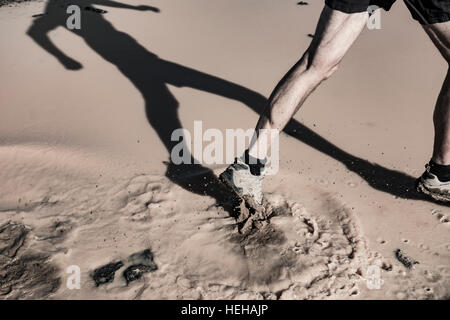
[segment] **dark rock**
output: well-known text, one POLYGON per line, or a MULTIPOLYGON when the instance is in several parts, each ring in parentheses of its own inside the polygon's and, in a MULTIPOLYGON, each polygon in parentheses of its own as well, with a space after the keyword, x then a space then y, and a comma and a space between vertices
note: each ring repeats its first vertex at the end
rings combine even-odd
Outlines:
POLYGON ((144 273, 148 273, 157 270, 157 266, 153 260, 153 254, 150 249, 146 249, 146 250, 133 254, 129 258, 129 260, 132 265, 125 270, 123 274, 124 277, 127 282, 127 284, 132 281, 140 279, 144 273))
POLYGON ((394 253, 398 261, 402 263, 406 268, 411 269, 413 268, 415 264, 419 264, 419 262, 405 255, 405 254, 401 249, 397 249, 394 253))
POLYGON ((124 271, 123 275, 127 283, 127 284, 133 281, 140 279, 144 273, 148 273, 156 270, 157 266, 155 264, 149 265, 139 264, 137 265, 133 265, 129 267, 124 271))
POLYGON ((115 276, 115 272, 121 268, 124 265, 122 261, 118 261, 118 262, 111 263, 94 270, 92 274, 92 278, 93 278, 95 282, 97 287, 100 285, 108 283, 113 282, 115 276))

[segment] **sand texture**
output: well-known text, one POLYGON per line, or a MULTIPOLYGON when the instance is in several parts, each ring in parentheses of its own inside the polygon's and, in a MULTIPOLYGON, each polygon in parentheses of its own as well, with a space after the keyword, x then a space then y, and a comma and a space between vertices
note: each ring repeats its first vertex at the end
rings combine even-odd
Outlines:
POLYGON ((415 184, 431 154, 433 107, 446 71, 445 63, 418 24, 411 20, 402 2, 397 3, 389 14, 382 13, 382 30, 365 30, 342 64, 338 73, 319 88, 280 136, 280 172, 264 180, 265 211, 254 210, 241 203, 216 177, 227 165, 174 165, 170 160, 172 130, 183 127, 193 132, 194 121, 202 120, 204 129, 253 128, 272 88, 308 46, 323 2, 310 0, 308 5, 297 5, 297 1, 247 0, 180 0, 130 1, 121 6, 98 5, 91 1, 70 2, 107 11, 82 10, 82 29, 73 33, 65 28, 64 1, 53 0, 0 7, 0 35, 3 47, 0 68, 0 299, 450 299, 450 207, 416 192, 415 184), (81 271, 80 289, 68 286, 73 265, 81 271), (382 282, 377 290, 368 285, 372 268, 378 268, 382 282))

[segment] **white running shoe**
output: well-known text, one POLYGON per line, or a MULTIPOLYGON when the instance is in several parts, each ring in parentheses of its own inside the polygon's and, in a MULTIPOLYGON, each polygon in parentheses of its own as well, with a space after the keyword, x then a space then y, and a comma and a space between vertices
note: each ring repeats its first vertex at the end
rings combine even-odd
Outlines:
POLYGON ((440 181, 437 175, 433 174, 431 171, 431 167, 428 163, 426 166, 426 170, 421 177, 417 180, 417 189, 418 191, 430 196, 436 200, 441 201, 450 202, 450 181, 440 181))
POLYGON ((264 177, 264 171, 263 169, 260 175, 253 175, 250 171, 250 167, 244 162, 242 158, 236 158, 234 163, 229 166, 224 172, 220 174, 219 179, 235 192, 239 197, 245 200, 252 199, 257 205, 262 205, 263 194, 262 193, 262 181, 264 177))

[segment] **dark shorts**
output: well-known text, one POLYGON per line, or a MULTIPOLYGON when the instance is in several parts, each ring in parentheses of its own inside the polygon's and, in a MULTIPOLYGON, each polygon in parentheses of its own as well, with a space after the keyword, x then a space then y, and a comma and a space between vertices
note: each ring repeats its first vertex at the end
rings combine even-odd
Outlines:
MULTIPOLYGON (((450 21, 450 0, 403 0, 410 11, 413 18, 423 24, 432 24, 450 21)), ((333 9, 347 13, 355 13, 367 11, 368 6, 375 5, 386 10, 390 9, 396 0, 325 0, 326 5, 333 9)))

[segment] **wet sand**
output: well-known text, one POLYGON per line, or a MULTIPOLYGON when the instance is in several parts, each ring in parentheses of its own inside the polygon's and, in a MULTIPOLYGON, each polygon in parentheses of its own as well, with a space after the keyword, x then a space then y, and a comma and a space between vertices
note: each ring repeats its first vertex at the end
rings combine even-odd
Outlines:
MULTIPOLYGON (((365 30, 335 76, 318 88, 280 138, 280 173, 266 179, 263 192, 272 209, 269 219, 255 222, 250 231, 242 233, 236 200, 215 178, 226 166, 168 166, 171 130, 181 126, 193 132, 194 121, 202 119, 204 129, 252 128, 272 88, 308 45, 322 6, 319 1, 300 7, 293 1, 163 1, 145 3, 158 8, 160 12, 96 6, 108 13, 86 16, 86 28, 75 34, 43 17, 45 1, 0 7, 0 34, 4 48, 1 61, 0 176, 0 272, 6 276, 0 287, 1 298, 130 299, 438 299, 450 298, 450 208, 415 193, 414 182, 431 156, 433 106, 446 72, 446 65, 419 25, 412 20, 402 2, 397 3, 389 14, 382 12, 382 30, 365 30), (56 46, 73 60, 65 66, 83 66, 78 70, 69 70, 25 34, 34 21, 37 36, 47 33, 56 46), (81 288, 73 291, 67 287, 67 268, 75 265, 81 269, 81 288), (380 290, 367 287, 370 266, 380 267, 382 283, 380 290), (95 284, 95 270, 113 263, 115 267, 99 274, 105 283, 95 284), (396 253, 398 249, 414 263, 409 269, 396 253), (140 256, 147 249, 151 256, 140 256), (37 261, 41 269, 33 269, 37 261)), ((144 3, 134 0, 126 3, 138 6, 144 3)))

